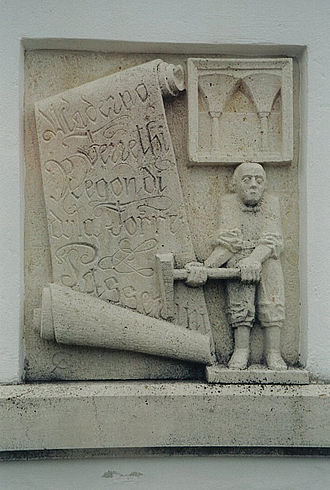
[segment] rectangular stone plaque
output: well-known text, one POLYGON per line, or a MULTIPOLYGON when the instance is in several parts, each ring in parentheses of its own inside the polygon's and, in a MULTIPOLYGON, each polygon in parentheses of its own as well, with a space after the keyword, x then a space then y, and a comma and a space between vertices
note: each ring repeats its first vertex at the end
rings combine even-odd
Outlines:
MULTIPOLYGON (((188 121, 191 117, 190 100, 184 90, 175 90, 168 72, 161 74, 161 66, 181 65, 189 85, 189 59, 186 55, 128 54, 57 51, 27 51, 25 57, 25 155, 26 159, 25 274, 26 295, 25 310, 26 380, 140 379, 205 379, 205 365, 211 361, 207 336, 211 333, 218 363, 226 365, 232 355, 234 346, 233 331, 227 317, 226 280, 237 275, 236 269, 208 270, 209 279, 203 287, 188 287, 185 283, 188 277, 187 262, 207 262, 219 237, 219 217, 227 205, 233 171, 221 165, 191 168, 188 151, 188 121), (123 335, 126 316, 130 329, 138 327, 136 337, 123 335), (158 329, 158 341, 145 337, 149 324, 153 332, 158 329), (179 346, 177 351, 168 343, 170 338, 179 346), (78 302, 84 318, 79 322, 78 302), (40 324, 45 334, 40 337, 40 324)), ((250 217, 261 226, 269 225, 273 215, 281 224, 285 252, 276 260, 281 261, 284 277, 285 303, 285 320, 281 332, 281 349, 284 360, 291 367, 297 365, 299 356, 298 199, 298 101, 299 75, 297 62, 293 62, 294 150, 291 166, 266 165, 267 195, 276 195, 265 200, 266 219, 259 221, 259 213, 245 214, 247 231, 250 217)), ((263 329, 257 318, 250 337, 250 365, 264 362, 263 329)), ((235 222, 240 223, 240 207, 235 206, 235 222)), ((216 66, 223 59, 214 57, 211 62, 216 66)))
POLYGON ((219 165, 234 164, 245 161, 268 162, 291 162, 293 154, 293 115, 292 92, 292 58, 262 59, 190 58, 188 62, 188 84, 189 130, 188 143, 189 159, 191 164, 202 164, 219 165))

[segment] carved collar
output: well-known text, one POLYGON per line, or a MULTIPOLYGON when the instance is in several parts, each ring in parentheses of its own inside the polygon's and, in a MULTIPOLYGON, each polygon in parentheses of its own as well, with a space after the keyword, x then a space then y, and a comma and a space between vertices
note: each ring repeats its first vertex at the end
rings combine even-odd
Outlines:
POLYGON ((260 211, 263 205, 264 199, 263 197, 257 204, 253 206, 249 206, 241 202, 239 203, 240 205, 240 209, 244 212, 249 212, 256 213, 260 211))

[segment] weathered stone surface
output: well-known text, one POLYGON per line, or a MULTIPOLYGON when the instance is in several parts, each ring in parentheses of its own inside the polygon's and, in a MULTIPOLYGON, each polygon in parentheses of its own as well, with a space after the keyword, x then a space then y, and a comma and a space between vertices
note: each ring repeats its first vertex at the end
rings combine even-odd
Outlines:
POLYGON ((267 385, 227 385, 219 386, 189 382, 166 383, 145 381, 137 382, 122 382, 64 383, 38 384, 22 386, 0 386, 0 450, 11 450, 77 448, 216 446, 330 447, 329 421, 330 401, 330 388, 326 385, 289 386, 267 385))
MULTIPOLYGON (((161 252, 173 252, 177 265, 183 265, 194 256, 172 144, 166 121, 162 97, 177 95, 184 88, 182 68, 156 60, 150 63, 133 68, 73 89, 37 103, 36 117, 51 253, 53 278, 54 282, 97 297, 101 299, 155 318, 168 318, 161 298, 159 280, 155 270, 156 253, 161 252)), ((175 284, 172 322, 205 333, 211 332, 202 289, 192 291, 182 284, 175 284)))
POLYGON ((291 161, 293 156, 293 117, 292 94, 292 62, 291 58, 271 59, 234 59, 190 58, 188 62, 189 130, 189 157, 192 164, 210 164, 215 165, 234 164, 251 160, 259 162, 278 162, 291 161))
POLYGON ((215 360, 214 354, 211 350, 213 343, 210 336, 158 319, 153 318, 122 307, 111 304, 89 295, 77 292, 69 288, 53 284, 43 290, 41 320, 37 326, 42 338, 64 344, 133 351, 158 356, 206 364, 212 364, 215 360))
MULTIPOLYGON (((214 249, 204 264, 190 263, 187 284, 193 287, 204 285, 213 270, 220 279, 220 272, 229 272, 226 282, 227 310, 230 323, 234 331, 234 350, 228 365, 232 370, 243 370, 247 368, 250 356, 250 334, 258 318, 264 334, 264 356, 268 368, 274 371, 286 370, 287 366, 281 355, 280 332, 285 320, 285 303, 283 274, 280 259, 283 248, 283 240, 279 201, 277 197, 266 193, 266 174, 262 166, 255 162, 245 162, 238 166, 233 173, 231 184, 232 193, 222 196, 218 231, 214 249)), ((290 377, 283 377, 289 383, 290 377)))
MULTIPOLYGON (((38 101, 50 95, 61 93, 71 87, 77 87, 93 79, 116 72, 151 59, 156 56, 77 53, 36 52, 27 54, 26 97, 26 158, 28 169, 27 173, 26 280, 26 328, 27 376, 31 379, 72 379, 108 377, 110 372, 113 378, 132 377, 161 377, 184 378, 188 376, 202 376, 202 370, 194 366, 138 354, 113 351, 107 353, 103 350, 66 346, 57 346, 53 343, 40 340, 32 329, 33 309, 40 308, 42 287, 52 281, 43 197, 41 192, 39 162, 32 109, 33 101, 38 101)), ((183 95, 176 98, 174 103, 169 99, 165 99, 165 109, 177 161, 178 171, 185 198, 185 205, 197 258, 201 263, 210 255, 218 227, 217 223, 222 196, 227 193, 231 171, 225 168, 187 168, 186 137, 186 122, 187 114, 186 99, 183 95)), ((286 301, 286 320, 282 333, 282 354, 289 364, 297 362, 299 339, 299 295, 297 269, 298 236, 297 229, 298 218, 297 209, 297 151, 290 167, 266 168, 270 193, 279 194, 286 254, 282 256, 286 301)), ((222 283, 209 280, 204 289, 219 361, 226 362, 232 351, 231 333, 225 315, 225 294, 222 283)), ((251 362, 261 362, 263 348, 260 329, 257 325, 251 333, 251 362)), ((185 65, 187 60, 184 56, 167 55, 163 58, 169 63, 185 65)), ((297 120, 297 92, 298 82, 297 67, 295 67, 295 116, 297 120)), ((159 87, 165 86, 166 77, 161 81, 158 77, 159 87)), ((295 144, 297 140, 298 124, 295 128, 295 144)), ((175 265, 176 270, 183 267, 184 263, 175 265)), ((175 288, 183 282, 175 280, 175 288)), ((164 308, 162 315, 167 316, 164 308)), ((194 294, 190 288, 189 295, 194 294)))
POLYGON ((234 384, 281 384, 288 385, 292 384, 303 385, 309 383, 309 375, 307 371, 302 369, 290 369, 283 371, 276 371, 265 368, 264 366, 252 365, 247 369, 243 370, 236 369, 231 369, 223 365, 216 364, 206 367, 206 378, 209 383, 234 384))
MULTIPOLYGON (((194 256, 172 144, 166 121, 162 97, 177 94, 184 87, 180 78, 177 83, 175 67, 158 60, 81 86, 36 104, 36 119, 40 149, 42 174, 48 221, 54 282, 157 318, 163 318, 158 276, 155 272, 155 255, 159 252, 172 252, 178 265, 187 263, 194 256)), ((210 330, 202 290, 191 291, 179 284, 174 295, 177 308, 173 318, 180 324, 205 332, 210 330)))

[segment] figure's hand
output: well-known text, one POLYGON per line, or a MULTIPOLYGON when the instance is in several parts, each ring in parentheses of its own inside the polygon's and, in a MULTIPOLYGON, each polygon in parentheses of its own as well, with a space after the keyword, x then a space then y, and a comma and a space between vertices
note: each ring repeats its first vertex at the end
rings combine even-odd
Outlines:
POLYGON ((260 280, 260 276, 262 268, 262 266, 260 262, 250 258, 251 257, 246 258, 239 261, 238 266, 241 272, 241 281, 244 282, 257 282, 260 280))
POLYGON ((210 257, 205 260, 205 267, 215 268, 219 267, 219 258, 214 254, 213 253, 210 257))
POLYGON ((185 267, 188 273, 188 276, 186 282, 185 282, 188 286, 193 287, 199 287, 205 284, 207 280, 207 273, 204 269, 204 264, 197 262, 191 262, 185 265, 185 267))

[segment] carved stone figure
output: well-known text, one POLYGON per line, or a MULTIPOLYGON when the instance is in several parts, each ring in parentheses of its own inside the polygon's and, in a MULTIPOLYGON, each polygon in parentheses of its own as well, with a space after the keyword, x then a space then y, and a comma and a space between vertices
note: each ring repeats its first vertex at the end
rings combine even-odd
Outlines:
MULTIPOLYGON (((246 369, 248 364, 250 351, 249 342, 251 329, 257 319, 264 330, 265 340, 265 358, 269 369, 276 370, 288 369, 280 353, 280 331, 284 321, 284 283, 280 257, 283 247, 279 201, 277 197, 266 192, 266 173, 259 163, 244 163, 235 168, 231 185, 233 193, 224 196, 221 203, 220 227, 214 250, 204 263, 205 267, 220 267, 224 265, 229 268, 239 268, 241 277, 228 279, 226 283, 229 322, 234 330, 235 348, 229 363, 230 369, 246 369)), ((188 272, 187 285, 199 286, 207 281, 207 270, 194 263, 187 264, 188 272)))

